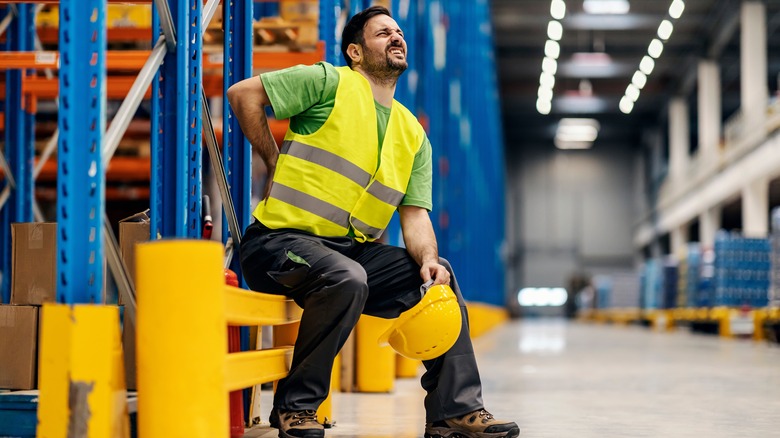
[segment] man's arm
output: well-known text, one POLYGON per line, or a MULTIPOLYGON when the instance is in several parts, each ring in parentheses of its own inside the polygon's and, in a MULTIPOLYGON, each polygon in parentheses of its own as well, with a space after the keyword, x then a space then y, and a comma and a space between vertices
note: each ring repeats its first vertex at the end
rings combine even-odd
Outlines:
MULTIPOLYGON (((227 94, 229 102, 239 122, 241 129, 253 148, 263 160, 266 166, 268 174, 268 181, 272 181, 279 153, 277 146, 270 130, 264 107, 270 105, 270 100, 259 76, 255 76, 236 83, 229 88, 227 94)), ((270 191, 271 184, 267 183, 263 199, 267 198, 270 191)))
POLYGON ((434 284, 450 284, 450 275, 444 266, 439 263, 437 243, 430 218, 426 209, 414 206, 400 206, 399 210, 401 226, 407 251, 421 267, 420 274, 423 282, 434 279, 434 284))

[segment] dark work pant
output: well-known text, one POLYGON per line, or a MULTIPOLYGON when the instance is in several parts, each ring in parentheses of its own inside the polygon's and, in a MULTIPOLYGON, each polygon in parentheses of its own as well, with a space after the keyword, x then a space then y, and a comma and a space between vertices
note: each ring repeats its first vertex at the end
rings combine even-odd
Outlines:
MULTIPOLYGON (((241 245, 241 265, 244 278, 251 289, 262 292, 286 295, 304 309, 295 346, 290 374, 280 381, 274 399, 274 406, 283 410, 317 409, 328 393, 334 359, 363 313, 384 318, 394 318, 420 301, 420 267, 403 248, 373 242, 361 243, 347 237, 325 238, 294 230, 271 230, 256 222, 248 227, 241 245)), ((451 267, 445 259, 439 259, 451 274, 451 285, 461 306, 463 327, 457 342, 447 353, 433 360, 423 361, 427 371, 420 380, 427 393, 425 404, 427 422, 458 416, 482 408, 481 384, 469 334, 467 310, 451 267)))

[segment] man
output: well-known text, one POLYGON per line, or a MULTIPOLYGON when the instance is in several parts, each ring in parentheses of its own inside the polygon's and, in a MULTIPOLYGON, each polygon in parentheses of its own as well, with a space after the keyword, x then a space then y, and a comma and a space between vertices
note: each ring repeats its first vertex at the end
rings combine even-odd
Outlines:
POLYGON ((245 135, 263 160, 269 172, 269 184, 242 241, 241 262, 246 281, 253 290, 289 296, 304 309, 289 376, 279 382, 270 421, 282 437, 324 437, 324 429, 316 420, 316 409, 327 396, 333 362, 362 313, 391 319, 420 302, 420 284, 432 280, 436 284, 451 284, 462 309, 463 329, 455 345, 443 356, 423 363, 427 370, 420 381, 427 392, 425 437, 515 437, 520 434, 516 423, 496 420, 483 407, 480 380, 469 335, 465 305, 449 264, 438 256, 437 245, 428 212, 431 208, 431 145, 416 118, 393 98, 398 77, 407 67, 407 47, 401 30, 384 7, 372 7, 352 17, 342 33, 342 53, 349 67, 335 67, 326 63, 296 67, 243 80, 228 89, 228 97, 245 135), (280 154, 267 125, 264 107, 270 105, 278 118, 290 118, 290 125, 280 154), (407 249, 376 243, 397 208, 407 249))

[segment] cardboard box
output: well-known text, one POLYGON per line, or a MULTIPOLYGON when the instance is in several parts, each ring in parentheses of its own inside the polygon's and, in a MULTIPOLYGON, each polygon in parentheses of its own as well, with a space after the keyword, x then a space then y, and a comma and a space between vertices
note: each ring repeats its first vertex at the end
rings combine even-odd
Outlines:
MULTIPOLYGON (((127 269, 128 274, 132 280, 134 285, 136 283, 135 270, 135 248, 138 243, 145 242, 150 240, 150 225, 147 210, 127 218, 123 219, 119 222, 119 242, 121 255, 127 269)), ((125 304, 121 293, 117 301, 121 305, 125 304)))
POLYGON ((127 390, 137 390, 136 352, 136 330, 134 322, 128 315, 126 309, 124 313, 122 336, 124 365, 125 371, 125 381, 127 390))
POLYGON ((0 388, 22 390, 34 389, 36 385, 37 348, 38 332, 38 308, 33 306, 0 305, 0 388))
POLYGON ((57 246, 57 223, 12 223, 11 227, 12 235, 12 281, 11 304, 22 305, 40 305, 46 302, 56 302, 57 268, 56 252, 57 246))

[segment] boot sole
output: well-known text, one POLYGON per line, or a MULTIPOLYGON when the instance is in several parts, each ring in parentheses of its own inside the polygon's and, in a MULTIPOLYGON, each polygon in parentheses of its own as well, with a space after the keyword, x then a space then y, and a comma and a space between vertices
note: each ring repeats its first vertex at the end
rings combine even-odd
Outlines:
POLYGON ((447 428, 435 428, 430 431, 426 431, 424 437, 427 438, 516 438, 520 434, 518 426, 507 431, 496 433, 473 432, 473 433, 459 431, 447 428))
POLYGON ((297 436, 289 435, 280 429, 279 430, 278 438, 324 438, 324 432, 322 433, 307 433, 302 436, 303 437, 297 436))

